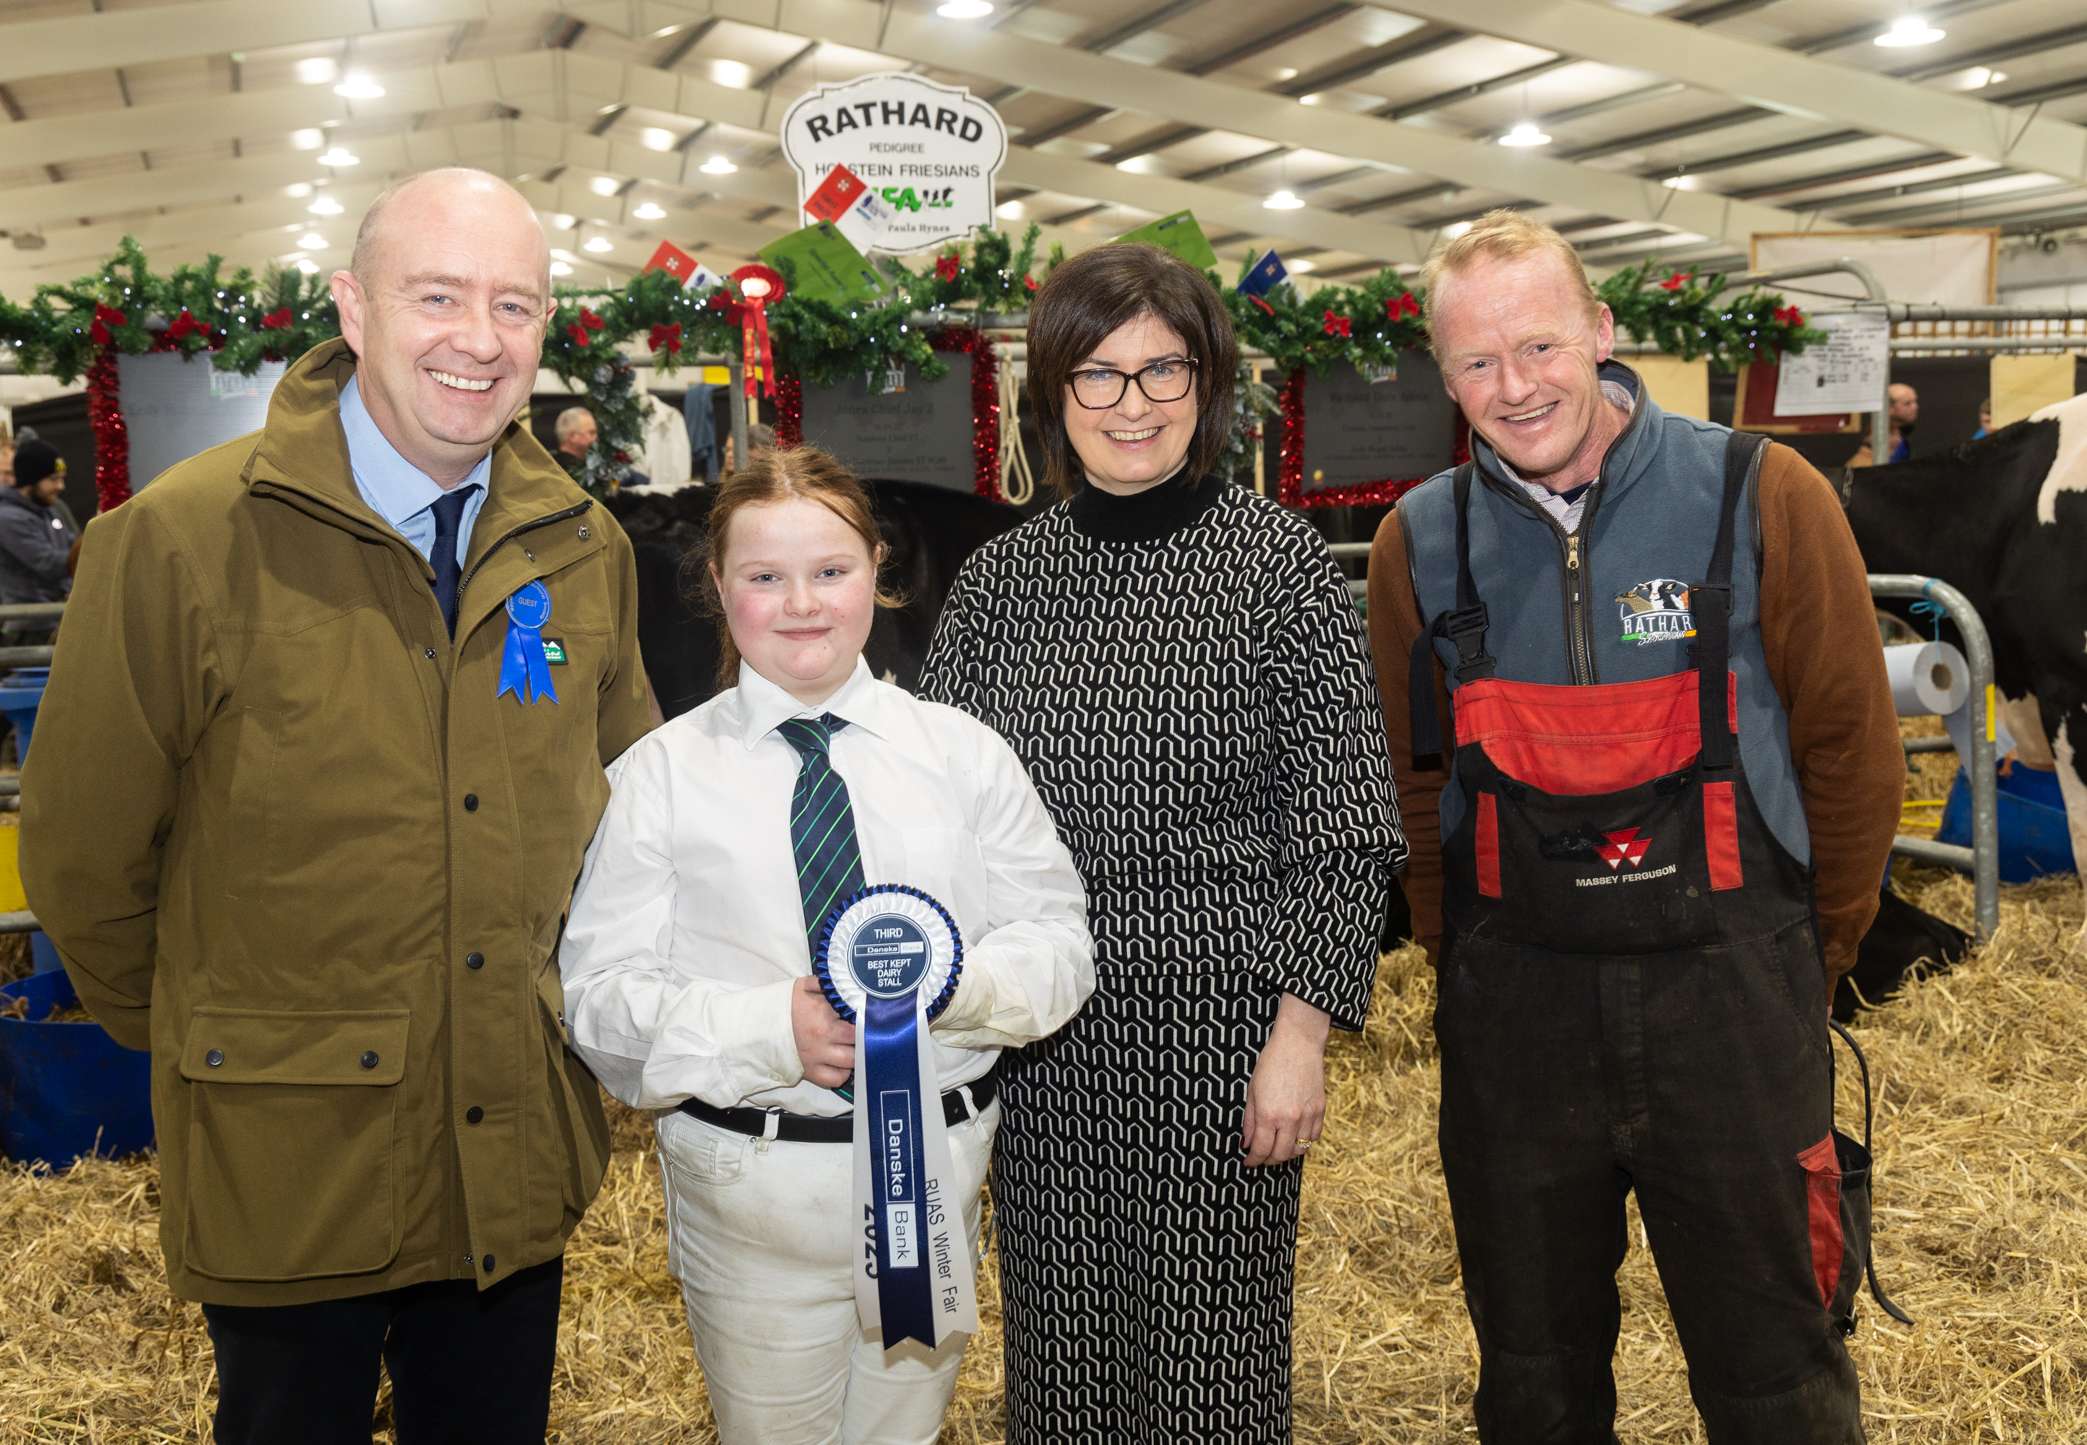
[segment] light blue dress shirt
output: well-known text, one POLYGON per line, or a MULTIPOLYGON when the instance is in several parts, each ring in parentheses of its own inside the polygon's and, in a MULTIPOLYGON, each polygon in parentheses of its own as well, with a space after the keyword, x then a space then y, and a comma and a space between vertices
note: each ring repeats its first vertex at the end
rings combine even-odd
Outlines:
MULTIPOLYGON (((339 410, 354 482, 365 503, 429 561, 437 529, 431 507, 446 492, 399 453, 374 422, 360 396, 356 381, 352 378, 341 393, 339 410)), ((459 567, 468 555, 473 525, 486 499, 490 470, 490 450, 459 486, 473 488, 460 519, 456 547, 459 567)))

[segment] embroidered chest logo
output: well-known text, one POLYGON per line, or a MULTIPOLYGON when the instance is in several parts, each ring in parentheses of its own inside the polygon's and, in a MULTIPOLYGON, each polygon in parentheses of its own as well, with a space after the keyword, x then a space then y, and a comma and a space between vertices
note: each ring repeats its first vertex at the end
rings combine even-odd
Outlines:
POLYGON ((1652 840, 1635 827, 1603 834, 1604 842, 1595 849, 1597 856, 1607 862, 1612 872, 1618 870, 1621 864, 1628 862, 1633 870, 1640 868, 1652 840))
POLYGON ((1623 630, 1619 641, 1643 646, 1695 637, 1695 623, 1691 607, 1691 591, 1688 584, 1669 578, 1656 578, 1641 582, 1615 597, 1623 630))

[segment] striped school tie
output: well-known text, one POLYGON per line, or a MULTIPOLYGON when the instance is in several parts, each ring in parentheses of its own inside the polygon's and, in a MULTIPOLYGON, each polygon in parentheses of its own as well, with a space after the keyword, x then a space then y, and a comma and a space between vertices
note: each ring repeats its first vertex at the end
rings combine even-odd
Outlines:
POLYGON ((827 713, 818 719, 790 718, 779 725, 778 731, 800 756, 800 768, 792 798, 791 836, 808 941, 815 948, 818 932, 835 905, 862 887, 861 857, 847 785, 830 764, 829 750, 832 734, 847 725, 845 720, 827 713))

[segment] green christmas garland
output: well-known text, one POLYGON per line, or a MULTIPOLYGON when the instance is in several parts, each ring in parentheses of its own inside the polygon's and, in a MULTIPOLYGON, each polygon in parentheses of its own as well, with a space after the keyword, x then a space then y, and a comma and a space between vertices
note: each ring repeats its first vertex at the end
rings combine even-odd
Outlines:
MULTIPOLYGON (((223 274, 219 257, 155 276, 135 239, 127 237, 97 275, 38 289, 27 305, 0 298, 0 347, 12 348, 20 370, 73 381, 108 351, 208 353, 217 368, 250 375, 266 360, 292 359, 340 329, 326 283, 293 269, 223 274)), ((767 310, 775 352, 806 380, 822 386, 873 370, 905 366, 930 379, 947 371, 916 318, 924 312, 959 324, 970 309, 1018 316, 1041 283, 1036 256, 1039 227, 1030 225, 1019 242, 989 227, 942 251, 920 271, 884 258, 890 293, 875 303, 839 305, 789 293, 767 310)), ((738 299, 730 282, 692 291, 667 272, 655 270, 608 292, 559 289, 543 347, 543 365, 588 392, 600 439, 580 471, 583 484, 598 491, 626 474, 642 433, 640 401, 623 349, 640 342, 663 374, 696 355, 734 355, 740 343, 738 299)), ((1393 366, 1402 352, 1425 347, 1424 298, 1389 269, 1356 286, 1324 287, 1306 298, 1287 282, 1253 298, 1211 276, 1223 295, 1243 346, 1268 354, 1278 372, 1393 366)), ((1619 334, 1728 371, 1762 352, 1795 354, 1820 336, 1781 295, 1759 290, 1731 293, 1722 275, 1673 272, 1662 279, 1651 262, 1610 275, 1597 289, 1614 314, 1619 334)), ((1046 276, 1064 257, 1055 247, 1041 269, 1046 276)))

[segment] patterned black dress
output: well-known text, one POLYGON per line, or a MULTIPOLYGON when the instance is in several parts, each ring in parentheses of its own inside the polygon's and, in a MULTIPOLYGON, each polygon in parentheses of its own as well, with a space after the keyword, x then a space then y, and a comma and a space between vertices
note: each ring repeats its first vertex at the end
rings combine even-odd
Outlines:
POLYGON ((1060 1033, 1005 1058, 1005 1111, 992 1166, 1006 1325, 1009 1445, 1119 1445, 1174 1441, 1279 1442, 1290 1439, 1290 1309, 1300 1165, 1244 1167, 1239 1133, 1247 1084, 1283 992, 1294 993, 1348 1027, 1359 1027, 1371 993, 1378 930, 1404 853, 1379 707, 1358 617, 1324 542, 1300 516, 1218 481, 1174 481, 1128 499, 1089 489, 976 553, 958 577, 928 660, 921 695, 956 705, 1003 733, 1027 766, 1089 888, 1099 987, 1060 1033))

